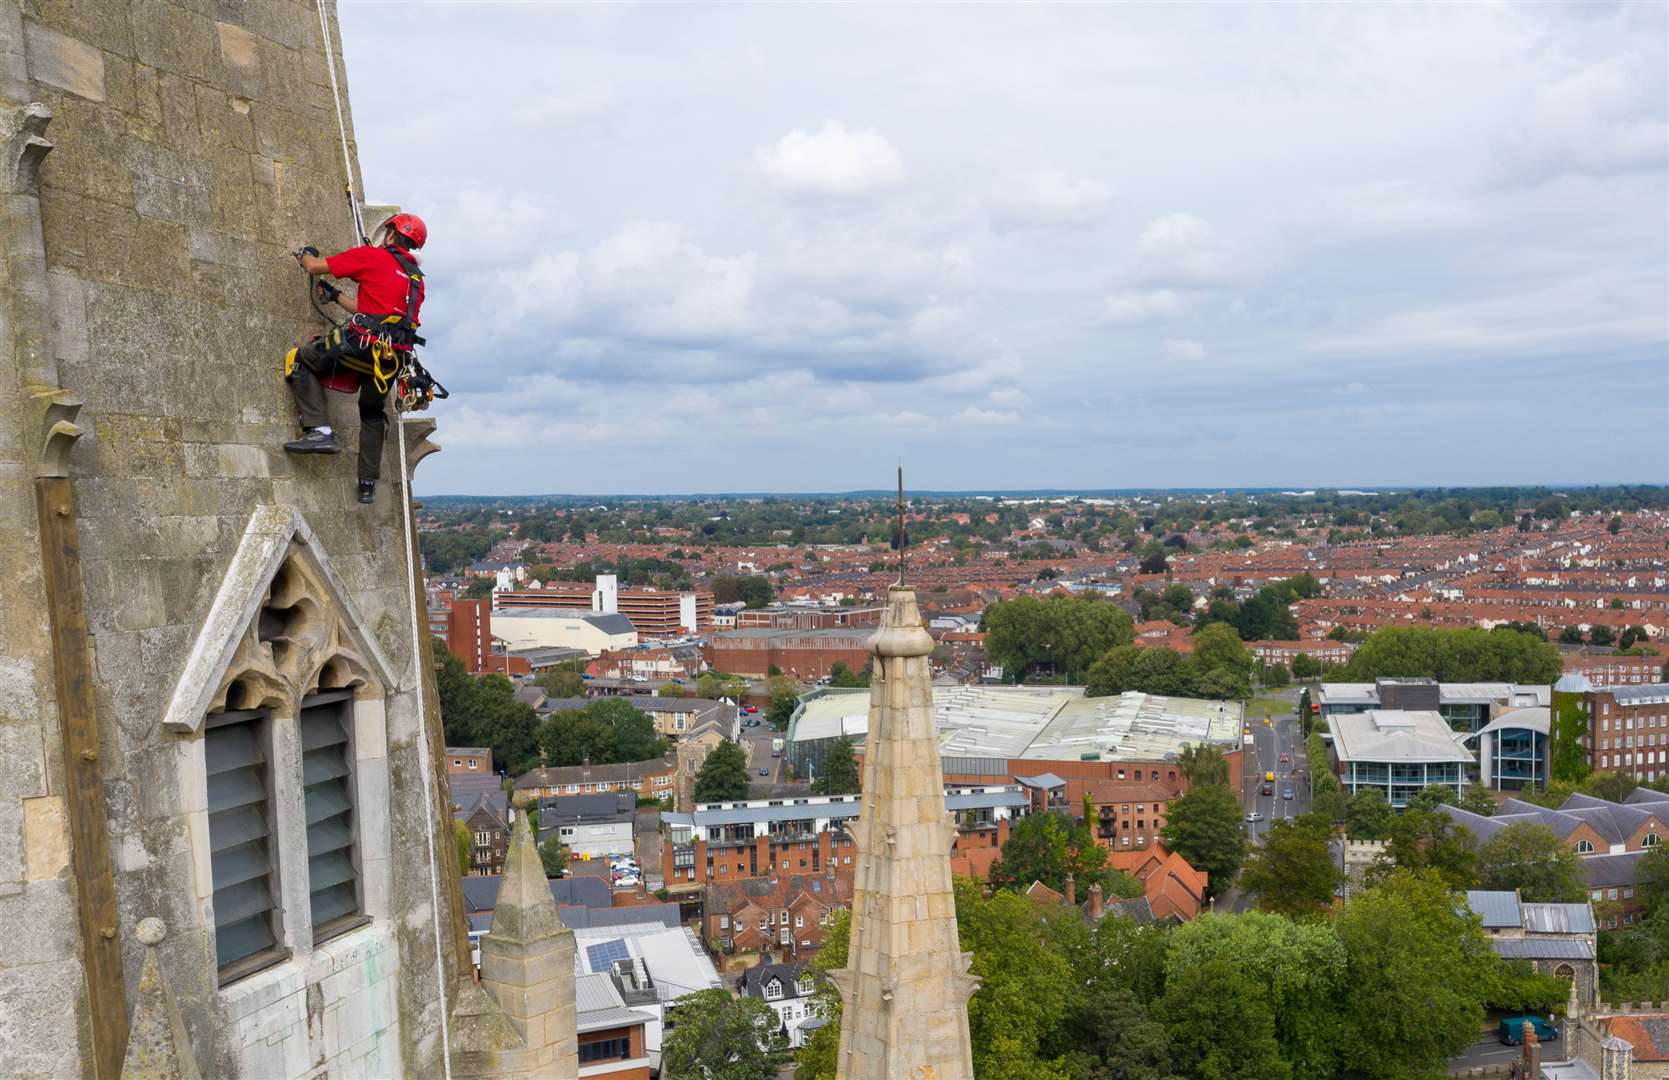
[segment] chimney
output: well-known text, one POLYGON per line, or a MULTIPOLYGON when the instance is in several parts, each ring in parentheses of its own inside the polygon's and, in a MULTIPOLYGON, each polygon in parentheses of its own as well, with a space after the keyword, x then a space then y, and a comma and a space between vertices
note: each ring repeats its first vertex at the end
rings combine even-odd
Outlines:
POLYGON ((1103 917, 1105 911, 1103 889, 1099 882, 1091 884, 1088 894, 1088 913, 1091 918, 1098 920, 1103 917))
POLYGON ((1075 880, 1073 875, 1070 871, 1065 878, 1065 901, 1068 906, 1076 906, 1075 880))

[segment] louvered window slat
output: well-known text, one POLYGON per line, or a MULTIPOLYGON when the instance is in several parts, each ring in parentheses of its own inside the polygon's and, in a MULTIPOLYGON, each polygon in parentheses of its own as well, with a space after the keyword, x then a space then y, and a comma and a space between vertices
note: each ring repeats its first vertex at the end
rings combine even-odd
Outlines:
POLYGON ((272 809, 265 772, 266 760, 259 726, 264 718, 256 716, 231 721, 209 728, 204 736, 217 964, 222 969, 277 945, 274 911, 273 864, 268 841, 272 809))
POLYGON ((352 792, 352 765, 347 723, 351 702, 336 702, 303 708, 300 719, 303 758, 304 797, 307 825, 310 906, 316 935, 331 922, 359 913, 359 904, 352 792))

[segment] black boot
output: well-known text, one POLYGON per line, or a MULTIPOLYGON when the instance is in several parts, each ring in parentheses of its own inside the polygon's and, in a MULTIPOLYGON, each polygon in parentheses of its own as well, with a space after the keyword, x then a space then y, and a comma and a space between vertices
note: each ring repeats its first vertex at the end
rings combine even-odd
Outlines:
POLYGON ((357 486, 357 501, 362 504, 370 504, 374 502, 375 488, 375 480, 359 480, 357 486))
POLYGON ((297 454, 335 454, 340 451, 333 433, 320 431, 319 429, 308 429, 301 438, 285 443, 284 448, 286 452, 297 454))

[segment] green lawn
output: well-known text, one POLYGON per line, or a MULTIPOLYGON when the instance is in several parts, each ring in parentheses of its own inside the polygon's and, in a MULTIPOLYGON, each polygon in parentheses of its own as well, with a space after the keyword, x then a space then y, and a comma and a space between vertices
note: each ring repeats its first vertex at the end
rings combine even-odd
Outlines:
POLYGON ((1259 720, 1264 716, 1277 717, 1292 715, 1296 705, 1291 701, 1279 698, 1267 697, 1255 697, 1246 706, 1245 714, 1248 721, 1259 720))

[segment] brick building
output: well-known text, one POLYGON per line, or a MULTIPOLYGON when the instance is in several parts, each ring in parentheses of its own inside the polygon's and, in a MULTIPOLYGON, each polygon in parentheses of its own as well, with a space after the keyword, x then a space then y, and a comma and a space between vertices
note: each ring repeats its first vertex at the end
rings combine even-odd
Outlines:
POLYGON ((674 791, 677 760, 670 754, 663 757, 628 763, 535 768, 518 777, 514 783, 514 790, 531 792, 541 797, 554 797, 560 795, 633 792, 641 797, 664 798, 674 791))
POLYGON ((1293 641, 1252 641, 1245 645, 1262 664, 1281 666, 1290 669, 1295 658, 1300 655, 1304 655, 1317 662, 1325 669, 1348 663, 1357 647, 1355 644, 1328 639, 1308 639, 1293 641))
POLYGON ((880 607, 857 608, 852 607, 819 608, 799 607, 776 607, 756 609, 745 609, 736 613, 734 626, 739 629, 751 628, 809 630, 878 625, 884 608, 880 607))
POLYGON ((648 588, 619 588, 615 575, 599 575, 594 584, 561 581, 544 583, 540 588, 497 592, 494 596, 494 604, 501 610, 536 608, 588 611, 601 614, 619 614, 626 617, 642 638, 669 638, 704 632, 712 628, 714 609, 713 594, 709 591, 677 591, 648 588))
MULTIPOLYGON (((861 806, 857 794, 703 804, 693 812, 662 815, 667 832, 662 851, 662 876, 668 890, 679 891, 726 881, 791 873, 835 873, 850 882, 854 849, 849 829, 861 806)), ((1012 818, 1028 810, 1028 796, 1014 786, 946 787, 946 805, 957 825, 951 855, 957 873, 983 881, 1009 833, 1012 818)))
POLYGON ((1619 655, 1608 651, 1592 652, 1585 648, 1566 652, 1562 656, 1564 674, 1580 674, 1596 687, 1631 686, 1661 682, 1666 661, 1663 655, 1619 655))
POLYGON ((702 935, 722 948, 740 951, 771 951, 786 958, 804 956, 819 948, 837 911, 849 909, 852 897, 851 875, 828 872, 783 874, 773 877, 757 877, 709 884, 703 900, 702 935))
POLYGON ((868 641, 874 631, 864 627, 845 627, 810 630, 756 628, 714 633, 703 648, 708 665, 715 670, 756 678, 766 678, 773 667, 789 676, 802 679, 827 678, 835 662, 843 662, 853 671, 860 671, 870 660, 868 641))
POLYGON ((1587 733, 1584 740, 1589 766, 1597 770, 1626 772, 1647 781, 1669 776, 1669 684, 1659 682, 1634 686, 1595 686, 1583 676, 1566 676, 1557 685, 1555 712, 1568 701, 1587 717, 1587 733))
POLYGON ((1669 794, 1639 787, 1620 804, 1581 794, 1572 795, 1555 810, 1513 799, 1506 800, 1492 817, 1481 816, 1447 804, 1438 809, 1474 835, 1480 845, 1513 823, 1528 822, 1548 826, 1578 857, 1601 927, 1616 928, 1634 925, 1642 906, 1635 889, 1635 873, 1641 855, 1669 839, 1669 794))

